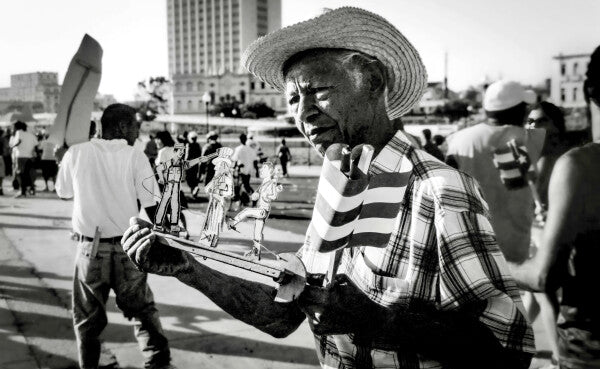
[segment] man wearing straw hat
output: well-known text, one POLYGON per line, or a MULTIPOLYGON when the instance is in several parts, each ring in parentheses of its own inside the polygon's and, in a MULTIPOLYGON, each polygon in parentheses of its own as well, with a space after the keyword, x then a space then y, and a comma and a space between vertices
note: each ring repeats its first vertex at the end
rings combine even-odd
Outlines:
MULTIPOLYGON (((378 194, 384 209, 386 197, 397 198, 399 191, 404 191, 391 223, 394 227, 383 247, 370 246, 368 238, 363 245, 343 249, 336 279, 327 287, 308 285, 297 301, 290 303, 274 303, 272 288, 223 274, 202 265, 187 254, 155 245, 155 237, 141 220, 135 219, 123 238, 123 247, 140 268, 154 273, 171 275, 202 292, 231 315, 276 337, 288 336, 307 318, 315 337, 318 358, 323 368, 414 368, 418 367, 491 368, 528 368, 534 348, 533 334, 525 319, 519 293, 496 243, 487 215, 487 208, 475 181, 412 146, 403 133, 395 130, 392 120, 409 111, 420 99, 427 80, 425 69, 416 50, 394 26, 378 15, 356 8, 340 8, 262 37, 249 46, 241 61, 251 73, 285 93, 299 130, 322 156, 330 146, 370 144, 375 152, 367 175, 406 173, 407 181, 402 188, 393 187, 378 194)), ((299 253, 309 272, 320 251, 311 248, 311 237, 307 238, 299 253)))

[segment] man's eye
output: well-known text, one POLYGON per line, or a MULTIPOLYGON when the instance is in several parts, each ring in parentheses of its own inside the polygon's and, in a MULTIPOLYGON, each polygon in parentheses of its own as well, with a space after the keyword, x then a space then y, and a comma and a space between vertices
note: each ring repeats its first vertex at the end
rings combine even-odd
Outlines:
POLYGON ((320 100, 326 99, 329 95, 329 94, 331 87, 327 86, 325 87, 319 87, 314 89, 314 92, 317 99, 320 100))
POLYGON ((288 103, 290 105, 292 105, 298 103, 299 99, 299 96, 295 95, 297 96, 293 96, 289 98, 288 103))

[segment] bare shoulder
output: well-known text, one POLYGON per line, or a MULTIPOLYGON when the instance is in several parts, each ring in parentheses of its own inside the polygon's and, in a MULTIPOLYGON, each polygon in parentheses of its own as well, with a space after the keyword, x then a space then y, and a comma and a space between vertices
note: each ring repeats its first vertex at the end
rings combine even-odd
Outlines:
POLYGON ((600 162, 600 144, 591 143, 584 146, 575 148, 570 150, 560 157, 556 163, 553 173, 560 176, 569 175, 571 179, 580 179, 580 177, 585 176, 594 175, 600 162))

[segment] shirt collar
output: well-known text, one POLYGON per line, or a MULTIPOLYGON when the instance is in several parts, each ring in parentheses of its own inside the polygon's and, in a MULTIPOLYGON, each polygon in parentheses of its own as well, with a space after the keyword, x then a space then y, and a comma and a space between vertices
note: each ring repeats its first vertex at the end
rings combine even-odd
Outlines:
POLYGON ((373 175, 385 172, 407 172, 412 171, 413 166, 408 157, 414 148, 404 132, 399 129, 392 138, 373 160, 369 169, 369 174, 373 175))
POLYGON ((120 146, 127 145, 127 141, 124 139, 114 139, 108 140, 100 138, 92 138, 91 141, 92 143, 101 145, 106 146, 120 146))

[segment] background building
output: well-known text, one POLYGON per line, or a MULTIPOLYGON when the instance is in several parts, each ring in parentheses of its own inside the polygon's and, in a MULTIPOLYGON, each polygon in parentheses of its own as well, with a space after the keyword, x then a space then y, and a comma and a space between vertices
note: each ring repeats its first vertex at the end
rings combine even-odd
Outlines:
POLYGON ((29 73, 11 75, 11 83, 10 87, 0 89, 0 100, 8 101, 40 102, 43 106, 43 110, 47 112, 55 112, 59 104, 60 92, 60 86, 58 83, 58 73, 54 72, 35 72, 29 73))
POLYGON ((281 27, 281 0, 167 0, 169 74, 173 84, 174 113, 196 113, 205 111, 205 105, 201 97, 207 92, 211 98, 211 103, 236 100, 243 103, 263 101, 276 110, 285 110, 286 106, 281 94, 244 71, 240 64, 241 55, 248 45, 257 38, 281 27))
POLYGON ((553 58, 555 62, 553 68, 551 80, 551 99, 553 103, 564 108, 580 108, 585 107, 583 84, 585 80, 585 75, 590 59, 590 54, 564 55, 560 54, 553 58))

